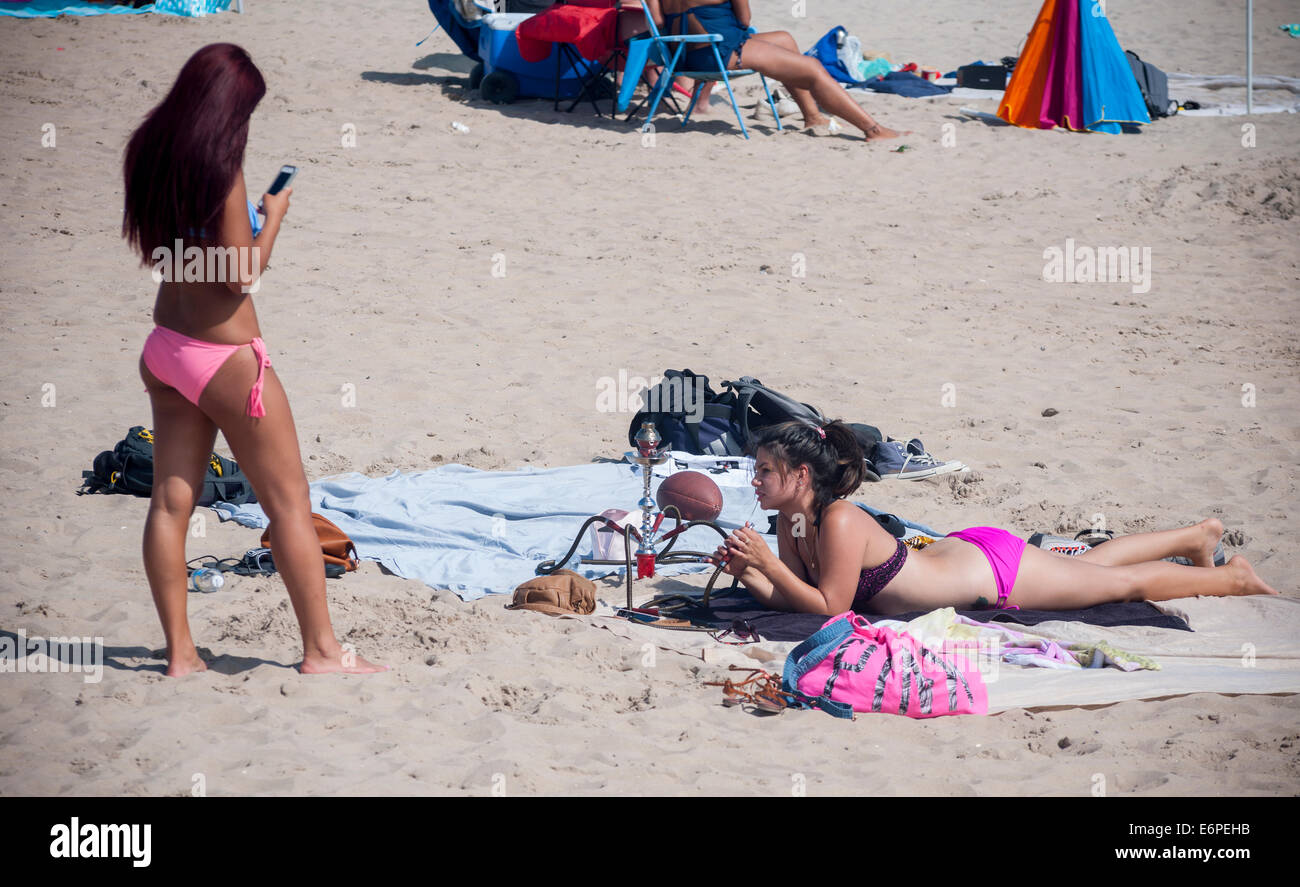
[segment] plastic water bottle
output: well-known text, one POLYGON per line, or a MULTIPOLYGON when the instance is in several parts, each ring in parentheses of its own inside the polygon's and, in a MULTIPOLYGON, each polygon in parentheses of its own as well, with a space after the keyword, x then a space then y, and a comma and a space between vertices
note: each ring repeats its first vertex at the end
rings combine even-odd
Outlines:
POLYGON ((830 116, 828 124, 828 132, 833 135, 841 132, 842 128, 836 118, 830 116))
POLYGON ((450 128, 455 132, 462 134, 468 134, 470 130, 468 126, 459 121, 454 121, 450 124, 450 128))
POLYGON ((225 585, 224 577, 220 571, 209 568, 199 568, 191 574, 190 585, 191 590, 201 593, 209 593, 218 591, 225 585))

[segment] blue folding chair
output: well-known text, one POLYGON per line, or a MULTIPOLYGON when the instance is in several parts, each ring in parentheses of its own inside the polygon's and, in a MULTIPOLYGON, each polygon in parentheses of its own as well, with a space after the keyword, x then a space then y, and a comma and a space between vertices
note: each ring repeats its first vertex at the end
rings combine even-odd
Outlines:
POLYGON ((688 77, 695 81, 691 101, 681 124, 686 127, 705 82, 722 82, 725 86, 734 112, 745 139, 749 136, 731 86, 731 79, 758 73, 778 129, 782 127, 775 103, 764 76, 753 69, 739 69, 728 71, 717 47, 723 38, 717 34, 702 34, 666 35, 660 34, 646 2, 642 0, 642 7, 651 36, 629 40, 628 55, 618 105, 618 113, 625 111, 646 63, 662 65, 661 70, 650 100, 647 122, 652 120, 660 102, 676 76, 688 77), (686 44, 708 44, 716 63, 716 69, 696 71, 678 70, 678 64, 686 44))

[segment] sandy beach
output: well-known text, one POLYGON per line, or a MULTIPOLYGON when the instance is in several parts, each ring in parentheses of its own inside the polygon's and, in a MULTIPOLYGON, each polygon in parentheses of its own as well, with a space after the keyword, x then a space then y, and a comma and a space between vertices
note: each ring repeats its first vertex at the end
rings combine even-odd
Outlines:
MULTIPOLYGON (((302 168, 257 308, 262 330, 292 405, 309 481, 351 471, 374 476, 457 463, 487 470, 574 465, 622 456, 630 414, 600 407, 601 379, 688 367, 719 381, 749 375, 848 421, 866 422, 972 467, 960 476, 865 485, 854 498, 936 527, 990 526, 1071 534, 1098 521, 1118 533, 1170 528, 1213 516, 1225 523, 1229 554, 1243 554, 1284 599, 1279 625, 1300 628, 1300 502, 1299 119, 1296 114, 1164 118, 1135 135, 1108 136, 990 126, 958 113, 966 105, 995 113, 998 100, 864 98, 869 114, 909 134, 896 143, 865 144, 851 132, 823 137, 753 119, 757 81, 737 83, 751 139, 720 104, 684 129, 662 114, 650 140, 633 125, 535 100, 492 106, 468 89, 469 60, 434 25, 420 0, 359 3, 250 0, 247 13, 183 19, 152 15, 0 21, 1 204, 9 221, 0 234, 0 478, 11 503, 0 514, 0 634, 103 637, 107 665, 98 683, 67 674, 0 674, 0 794, 191 796, 199 774, 207 795, 791 794, 1087 796, 1102 778, 1110 795, 1294 795, 1300 788, 1300 703, 1295 695, 1197 693, 1092 706, 1012 708, 986 717, 833 719, 815 711, 766 718, 719 705, 722 664, 574 621, 503 610, 508 595, 472 601, 387 573, 372 561, 328 586, 338 636, 394 671, 370 678, 299 676, 300 637, 281 578, 237 578, 223 594, 190 595, 190 622, 211 671, 181 681, 163 677, 162 634, 139 554, 147 499, 76 494, 91 459, 151 416, 136 366, 157 289, 121 239, 123 145, 196 48, 225 40, 245 46, 269 84, 250 129, 244 174, 259 189, 286 162, 302 168), (1045 281, 1045 251, 1072 245, 1150 249, 1145 283, 1045 281)), ((1038 1, 896 3, 819 0, 793 19, 789 4, 753 0, 759 30, 788 29, 804 48, 838 24, 890 59, 943 69, 1018 53, 1038 1)), ((1107 5, 1119 41, 1168 72, 1244 74, 1244 16, 1229 3, 1156 1, 1107 5)), ((1256 2, 1255 72, 1300 77, 1300 43, 1276 28, 1296 18, 1294 3, 1256 2)), ((188 539, 188 555, 240 556, 259 535, 201 508, 203 535, 188 539)), ((622 585, 608 580, 600 591, 617 603, 622 585)), ((684 584, 659 577, 645 591, 684 584)))

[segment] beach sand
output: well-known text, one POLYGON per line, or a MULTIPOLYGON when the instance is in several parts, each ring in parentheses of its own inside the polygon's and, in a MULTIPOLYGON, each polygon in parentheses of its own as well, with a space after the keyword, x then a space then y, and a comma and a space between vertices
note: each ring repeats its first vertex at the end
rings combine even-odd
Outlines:
MULTIPOLYGON (((719 705, 718 668, 571 621, 505 611, 499 595, 470 604, 369 563, 328 587, 338 636, 394 672, 373 677, 300 677, 298 630, 280 578, 237 579, 225 593, 190 597, 191 626, 213 669, 179 682, 162 677, 162 636, 139 556, 145 499, 76 495, 82 469, 151 413, 136 370, 156 289, 121 240, 121 154, 127 137, 200 45, 227 40, 246 46, 269 84, 251 128, 244 172, 253 188, 286 162, 302 168, 257 308, 264 335, 291 400, 308 476, 419 470, 454 462, 487 469, 576 464, 622 454, 629 415, 598 410, 601 379, 688 367, 719 380, 747 374, 847 420, 867 422, 973 467, 961 478, 864 486, 861 500, 942 529, 980 524, 1069 533, 1099 521, 1119 533, 1167 528, 1215 515, 1267 582, 1299 598, 1297 472, 1300 450, 1297 219, 1300 120, 1295 115, 1163 119, 1137 135, 1110 137, 987 126, 956 113, 965 104, 995 112, 996 100, 866 98, 866 107, 912 149, 752 124, 748 142, 721 106, 683 131, 663 115, 651 141, 629 125, 536 101, 492 107, 466 88, 470 64, 441 31, 415 47, 435 23, 422 2, 322 3, 252 0, 248 12, 191 20, 146 16, 0 22, 4 229, 0 234, 0 473, 9 503, 0 516, 0 632, 103 638, 110 663, 98 684, 65 673, 0 676, 0 794, 70 795, 311 794, 815 794, 1090 795, 1101 777, 1109 794, 1294 794, 1300 787, 1296 697, 1197 695, 1103 706, 924 721, 879 717, 844 723, 814 712, 763 718, 719 705), (1067 244, 1150 248, 1150 283, 1054 283, 1043 280, 1044 251, 1067 244)), ((789 29, 804 47, 838 23, 890 58, 942 68, 1015 54, 1040 4, 936 1, 921 6, 824 0, 795 20, 787 3, 754 2, 759 30, 789 29)), ((1206 0, 1110 5, 1119 40, 1166 71, 1242 74, 1243 14, 1206 0)), ((1257 73, 1300 76, 1300 43, 1275 30, 1294 9, 1278 0, 1255 3, 1257 73)), ((206 511, 188 555, 239 556, 258 536, 206 511)), ((751 77, 738 91, 748 110, 758 89, 751 77)))

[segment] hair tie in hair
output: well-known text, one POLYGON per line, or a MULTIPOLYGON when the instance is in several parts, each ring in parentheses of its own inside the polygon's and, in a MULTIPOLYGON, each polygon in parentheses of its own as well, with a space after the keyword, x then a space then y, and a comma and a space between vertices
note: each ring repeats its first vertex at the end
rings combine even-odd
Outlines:
POLYGON ((809 423, 812 428, 816 431, 821 439, 825 440, 826 437, 824 429, 820 426, 813 423, 809 423))

